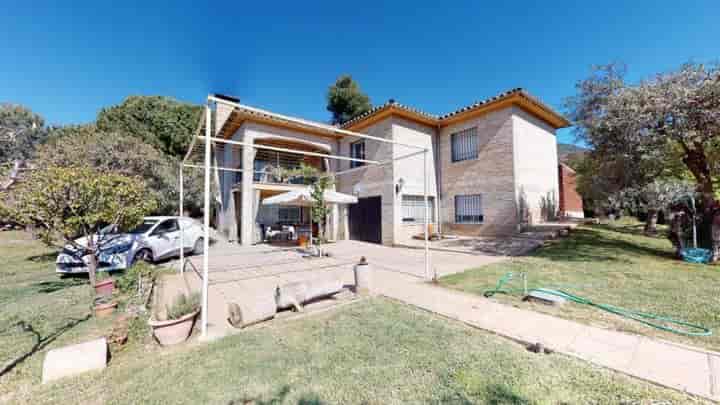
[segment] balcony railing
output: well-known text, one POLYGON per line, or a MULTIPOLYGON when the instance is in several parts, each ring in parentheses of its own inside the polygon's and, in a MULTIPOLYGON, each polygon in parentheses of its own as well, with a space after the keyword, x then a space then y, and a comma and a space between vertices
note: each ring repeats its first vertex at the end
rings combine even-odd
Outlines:
MULTIPOLYGON (((289 175, 277 174, 277 171, 254 171, 253 182, 264 184, 286 184, 297 185, 310 184, 315 181, 316 181, 317 177, 307 177, 295 175, 289 175)), ((236 173, 236 183, 242 183, 242 173, 236 173)))
MULTIPOLYGON (((316 177, 307 178, 297 174, 297 170, 303 165, 309 165, 317 168, 318 171, 322 171, 323 161, 318 158, 308 158, 298 154, 294 154, 265 150, 258 150, 255 157, 253 165, 253 180, 255 183, 270 184, 291 184, 296 185, 309 184, 316 180, 316 177)), ((242 173, 237 173, 236 178, 236 183, 242 183, 242 173)))

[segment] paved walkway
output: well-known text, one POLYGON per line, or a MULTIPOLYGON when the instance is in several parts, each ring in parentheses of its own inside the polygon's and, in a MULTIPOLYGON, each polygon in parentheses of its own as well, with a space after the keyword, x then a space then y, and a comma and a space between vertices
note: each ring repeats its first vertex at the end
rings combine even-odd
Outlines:
POLYGON ((500 304, 488 299, 435 286, 399 273, 378 269, 375 277, 383 282, 376 283, 378 293, 406 303, 524 343, 540 342, 546 347, 644 380, 716 401, 720 400, 720 354, 659 340, 593 327, 551 316, 500 304))
MULTIPOLYGON (((374 270, 374 284, 378 294, 442 315, 523 343, 542 343, 545 347, 651 382, 717 401, 720 401, 720 354, 659 340, 594 327, 535 312, 504 305, 485 298, 439 287, 424 281, 423 250, 394 248, 351 241, 343 241, 326 247, 333 257, 321 259, 302 259, 297 252, 273 251, 267 247, 242 248, 231 252, 214 252, 210 258, 211 265, 209 315, 212 333, 218 336, 232 332, 225 321, 227 303, 240 299, 252 299, 252 295, 274 287, 279 283, 311 277, 322 271, 336 271, 347 284, 352 282, 352 267, 361 255, 366 256, 374 270)), ((433 251, 432 256, 432 268, 440 276, 503 260, 504 257, 433 251)), ((197 279, 190 282, 195 289, 198 283, 197 279)))

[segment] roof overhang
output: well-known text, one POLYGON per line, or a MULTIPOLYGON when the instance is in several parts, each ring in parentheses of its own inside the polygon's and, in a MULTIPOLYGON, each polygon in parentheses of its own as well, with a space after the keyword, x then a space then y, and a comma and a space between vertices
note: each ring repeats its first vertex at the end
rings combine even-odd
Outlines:
POLYGON ((381 107, 365 116, 348 123, 342 128, 353 131, 358 131, 368 127, 390 116, 396 116, 432 127, 440 128, 448 126, 498 110, 514 106, 520 108, 545 122, 556 129, 568 127, 572 124, 565 118, 550 107, 521 89, 515 89, 485 101, 474 104, 436 118, 427 114, 423 114, 413 111, 395 103, 391 103, 381 107))
POLYGON ((437 127, 438 120, 419 113, 408 110, 393 104, 388 104, 362 119, 343 128, 352 131, 358 131, 368 127, 390 116, 395 116, 403 118, 429 126, 433 127, 437 127))
POLYGON ((332 127, 324 128, 320 128, 316 125, 307 125, 282 119, 270 114, 265 115, 243 109, 235 106, 227 119, 223 124, 218 133, 220 137, 227 139, 231 138, 240 127, 245 123, 255 123, 303 133, 318 136, 334 138, 338 138, 344 136, 343 134, 338 132, 332 127))
POLYGON ((548 106, 523 91, 517 91, 484 103, 479 104, 449 115, 445 116, 439 120, 439 126, 443 127, 451 125, 495 111, 509 107, 516 106, 542 120, 556 129, 563 128, 570 126, 570 122, 561 115, 548 106))

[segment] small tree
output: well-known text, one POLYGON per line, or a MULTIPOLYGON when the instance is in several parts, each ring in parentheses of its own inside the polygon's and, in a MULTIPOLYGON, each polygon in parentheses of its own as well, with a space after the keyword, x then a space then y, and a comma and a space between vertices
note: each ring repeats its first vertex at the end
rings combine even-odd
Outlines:
POLYGON ((49 245, 55 245, 56 240, 60 239, 86 255, 90 255, 88 269, 91 290, 94 291, 97 266, 97 255, 100 241, 99 228, 108 225, 116 225, 122 228, 132 227, 141 222, 144 215, 156 208, 156 202, 148 196, 144 182, 139 178, 133 178, 112 173, 101 172, 85 167, 49 167, 42 170, 36 170, 20 185, 17 196, 18 200, 14 210, 19 222, 36 228, 42 241, 49 245), (83 235, 87 241, 87 246, 81 246, 74 240, 83 235))
POLYGON ((329 87, 327 95, 327 110, 332 113, 332 118, 331 122, 334 124, 341 124, 354 118, 368 111, 372 108, 369 98, 360 88, 357 82, 354 81, 350 75, 341 75, 332 86, 329 87))
POLYGON ((319 232, 319 239, 322 244, 325 240, 325 231, 324 231, 326 219, 330 212, 328 205, 325 201, 324 196, 325 191, 329 188, 332 183, 331 178, 323 176, 318 178, 311 185, 311 196, 313 200, 313 204, 311 214, 314 222, 318 224, 319 232))
MULTIPOLYGON (((139 177, 145 180, 149 192, 158 203, 157 214, 172 215, 177 212, 179 195, 178 184, 178 167, 180 162, 177 158, 165 154, 134 136, 124 133, 103 131, 91 124, 81 126, 69 126, 53 129, 47 141, 39 147, 34 157, 34 163, 40 168, 49 166, 72 167, 81 162, 92 168, 102 172, 111 172, 131 177, 139 177)), ((192 170, 185 174, 185 209, 197 212, 202 205, 202 190, 201 171, 192 170)))
POLYGON ((674 203, 684 197, 689 195, 694 199, 694 193, 693 186, 686 182, 671 180, 655 180, 647 185, 627 190, 624 194, 624 199, 630 207, 646 213, 647 217, 644 231, 647 234, 657 234, 657 221, 659 212, 665 211, 674 203))
POLYGON ((309 186, 311 191, 311 197, 313 201, 311 208, 311 217, 313 222, 318 224, 319 232, 319 239, 321 244, 325 240, 324 227, 326 219, 330 212, 330 209, 325 201, 324 193, 333 183, 331 177, 323 176, 320 170, 315 167, 302 163, 300 167, 289 172, 289 177, 301 177, 304 184, 309 186))

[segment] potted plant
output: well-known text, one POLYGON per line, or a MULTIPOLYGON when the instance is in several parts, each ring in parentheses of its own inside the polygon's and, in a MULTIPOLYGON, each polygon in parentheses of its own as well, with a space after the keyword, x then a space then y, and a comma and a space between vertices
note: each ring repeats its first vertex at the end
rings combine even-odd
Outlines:
POLYGON ((110 296, 100 296, 95 299, 94 313, 96 317, 101 318, 110 316, 114 311, 117 306, 117 302, 113 300, 110 296))
POLYGON ((95 289, 96 295, 102 297, 111 296, 114 288, 114 281, 107 272, 98 272, 96 278, 95 289))
POLYGON ((166 319, 162 320, 155 320, 151 319, 148 321, 158 342, 163 346, 184 342, 191 335, 195 320, 200 310, 200 296, 197 292, 189 295, 183 294, 178 295, 173 301, 172 305, 166 308, 166 319))

